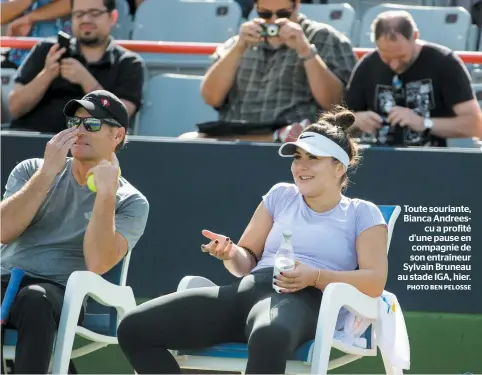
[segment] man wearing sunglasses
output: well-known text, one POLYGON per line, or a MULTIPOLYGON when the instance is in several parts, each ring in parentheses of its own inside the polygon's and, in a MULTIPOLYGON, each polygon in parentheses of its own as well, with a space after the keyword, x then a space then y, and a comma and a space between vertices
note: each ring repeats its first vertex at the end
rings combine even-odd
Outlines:
MULTIPOLYGON (((16 350, 15 373, 29 373, 46 374, 51 357, 54 340, 60 317, 67 280, 75 270, 88 270, 98 274, 104 274, 120 261, 135 245, 144 232, 149 210, 148 200, 123 177, 119 177, 119 163, 114 153, 123 146, 128 122, 128 111, 120 99, 106 90, 97 90, 78 100, 70 100, 64 110, 67 129, 60 132, 47 143, 43 159, 28 159, 18 164, 8 177, 4 199, 0 204, 1 228, 1 266, 2 298, 8 282, 11 268, 16 267, 25 271, 19 291, 11 307, 8 325, 17 329, 19 338, 16 350), (93 173, 96 192, 91 191, 87 185, 87 176, 93 173), (66 157, 70 149, 72 157, 66 157)), ((84 318, 82 310, 79 322, 84 318)))
MULTIPOLYGON (((220 122, 244 122, 249 125, 258 124, 289 124, 307 119, 316 121, 320 111, 340 102, 345 84, 356 62, 356 57, 349 39, 330 26, 310 20, 299 12, 300 0, 256 0, 255 5, 258 17, 241 25, 238 35, 230 39, 215 52, 213 64, 206 73, 201 88, 201 92, 205 102, 218 110, 220 122)), ((266 131, 260 135, 234 138, 273 141, 273 132, 266 131)), ((183 134, 183 138, 205 137, 206 134, 183 134)))
POLYGON ((68 45, 62 45, 62 39, 42 41, 33 48, 18 70, 15 79, 15 83, 9 98, 9 108, 12 119, 11 128, 18 130, 28 130, 54 134, 64 129, 66 124, 61 111, 70 99, 77 99, 94 90, 105 89, 117 95, 124 103, 128 110, 129 116, 133 116, 141 105, 144 65, 140 56, 117 45, 110 34, 118 19, 118 13, 116 9, 116 0, 71 0, 71 19, 73 36, 68 45))

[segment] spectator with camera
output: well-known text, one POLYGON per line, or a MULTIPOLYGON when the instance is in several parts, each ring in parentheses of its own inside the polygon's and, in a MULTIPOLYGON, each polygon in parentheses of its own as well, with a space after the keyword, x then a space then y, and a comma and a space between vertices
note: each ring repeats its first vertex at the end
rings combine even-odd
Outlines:
POLYGON ((140 106, 141 102, 144 68, 144 63, 139 55, 118 46, 110 35, 118 17, 115 0, 71 0, 72 12, 72 26, 73 38, 63 44, 61 38, 57 41, 42 41, 34 47, 18 70, 13 88, 9 98, 9 108, 12 118, 11 128, 18 130, 27 130, 51 133, 57 133, 67 127, 61 110, 70 99, 77 99, 94 90, 105 89, 112 92, 121 99, 126 106, 130 117, 134 115, 140 106))
POLYGON ((482 137, 482 113, 471 87, 471 78, 462 61, 449 48, 418 39, 418 27, 409 13, 404 11, 389 11, 380 14, 372 23, 372 37, 377 46, 376 50, 363 57, 355 68, 348 84, 345 99, 347 107, 356 113, 356 126, 360 133, 361 142, 398 146, 432 146, 445 147, 447 138, 482 137))
POLYGON ((349 39, 340 32, 328 25, 313 21, 299 13, 300 0, 256 0, 255 5, 258 17, 241 25, 238 35, 230 39, 217 49, 214 55, 214 63, 206 73, 202 83, 201 92, 205 102, 219 111, 219 121, 211 127, 200 128, 200 133, 186 133, 181 138, 203 138, 207 137, 248 139, 266 141, 277 140, 277 135, 272 132, 292 123, 298 123, 306 119, 313 123, 322 111, 341 101, 344 87, 356 62, 356 57, 349 39))

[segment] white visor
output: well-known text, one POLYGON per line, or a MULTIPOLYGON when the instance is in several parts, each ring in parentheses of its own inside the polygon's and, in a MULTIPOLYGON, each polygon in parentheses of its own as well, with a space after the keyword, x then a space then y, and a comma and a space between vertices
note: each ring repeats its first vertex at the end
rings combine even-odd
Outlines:
POLYGON ((292 156, 296 151, 297 146, 312 155, 320 157, 332 157, 336 159, 344 165, 348 169, 350 160, 348 154, 336 143, 323 135, 313 132, 304 132, 299 137, 296 142, 288 142, 282 145, 279 149, 279 156, 286 157, 292 156))

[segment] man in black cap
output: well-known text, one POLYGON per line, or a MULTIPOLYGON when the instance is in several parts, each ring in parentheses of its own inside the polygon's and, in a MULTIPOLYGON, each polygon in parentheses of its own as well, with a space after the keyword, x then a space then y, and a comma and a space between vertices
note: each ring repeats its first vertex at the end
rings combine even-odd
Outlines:
POLYGON ((47 373, 56 331, 58 326, 67 281, 72 272, 79 270, 88 270, 98 274, 104 274, 117 264, 135 245, 144 232, 149 210, 148 200, 125 179, 119 176, 119 164, 114 152, 124 145, 128 116, 126 107, 119 98, 107 91, 101 90, 92 92, 81 99, 68 102, 64 109, 68 128, 54 136, 47 144, 43 159, 28 159, 18 164, 11 173, 7 182, 4 198, 0 204, 2 256, 1 263, 2 300, 13 266, 26 272, 11 308, 7 327, 17 328, 19 338, 16 350, 15 373, 47 373), (95 193, 87 185, 87 176, 94 175, 95 193), (66 157, 70 149, 72 157, 66 157))

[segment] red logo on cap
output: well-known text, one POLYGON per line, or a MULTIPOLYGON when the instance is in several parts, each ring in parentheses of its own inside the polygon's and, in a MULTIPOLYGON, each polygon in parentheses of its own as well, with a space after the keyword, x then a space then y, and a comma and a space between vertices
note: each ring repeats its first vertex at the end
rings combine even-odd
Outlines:
POLYGON ((110 102, 107 99, 103 98, 102 97, 101 102, 102 106, 106 107, 110 106, 110 102))

